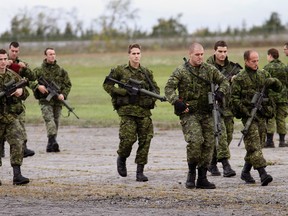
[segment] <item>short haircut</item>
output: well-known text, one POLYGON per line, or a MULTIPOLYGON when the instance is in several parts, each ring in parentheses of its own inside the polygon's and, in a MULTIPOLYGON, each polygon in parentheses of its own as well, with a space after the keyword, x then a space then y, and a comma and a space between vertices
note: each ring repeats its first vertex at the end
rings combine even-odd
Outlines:
POLYGON ((132 44, 131 43, 128 47, 128 54, 130 54, 132 49, 135 48, 137 48, 141 50, 141 45, 136 43, 132 44))
POLYGON ((278 59, 279 57, 279 51, 277 49, 273 48, 272 48, 268 50, 267 53, 267 54, 272 56, 274 59, 278 59))
POLYGON ((9 48, 11 48, 12 45, 14 47, 17 48, 21 45, 16 41, 14 41, 9 44, 9 48))
POLYGON ((44 50, 44 55, 47 55, 47 50, 54 50, 54 48, 48 47, 44 50))
POLYGON ((284 46, 288 48, 288 43, 287 41, 284 45, 284 46))
POLYGON ((214 50, 216 51, 218 47, 227 47, 228 49, 228 46, 226 42, 224 41, 217 41, 214 46, 214 50))
POLYGON ((246 50, 244 53, 243 58, 244 56, 244 60, 249 60, 250 59, 250 55, 252 51, 253 50, 246 50))
POLYGON ((7 54, 7 51, 4 49, 0 49, 0 54, 7 54))
POLYGON ((204 49, 202 45, 200 43, 194 42, 189 46, 189 53, 192 53, 194 50, 199 48, 204 49))

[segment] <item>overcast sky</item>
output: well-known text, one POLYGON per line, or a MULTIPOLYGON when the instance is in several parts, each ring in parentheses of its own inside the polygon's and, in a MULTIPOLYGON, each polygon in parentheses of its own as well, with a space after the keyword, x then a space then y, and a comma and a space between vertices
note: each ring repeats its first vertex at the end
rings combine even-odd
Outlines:
MULTIPOLYGON (((168 19, 172 17, 176 18, 179 13, 183 14, 179 22, 186 25, 189 33, 193 32, 197 29, 207 27, 211 30, 226 30, 227 26, 241 28, 244 22, 247 29, 255 25, 262 25, 270 16, 272 12, 277 12, 280 16, 283 25, 288 23, 288 0, 223 0, 179 0, 131 0, 132 4, 130 9, 139 9, 138 14, 137 26, 143 31, 151 31, 153 26, 157 24, 158 18, 168 19)), ((69 11, 76 7, 78 19, 83 21, 84 27, 90 25, 92 20, 104 14, 104 10, 109 0, 23 0, 13 0, 10 5, 9 1, 2 2, 1 13, 0 34, 9 29, 11 20, 14 15, 22 9, 26 8, 29 10, 36 6, 43 6, 55 9, 63 8, 65 11, 69 11)))

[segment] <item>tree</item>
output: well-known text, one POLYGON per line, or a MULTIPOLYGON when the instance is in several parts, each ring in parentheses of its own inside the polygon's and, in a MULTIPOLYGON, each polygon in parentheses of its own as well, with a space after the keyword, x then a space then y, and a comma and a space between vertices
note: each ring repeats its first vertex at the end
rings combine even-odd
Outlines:
POLYGON ((184 25, 180 23, 180 19, 182 15, 183 14, 178 14, 175 19, 172 17, 167 20, 166 20, 163 18, 159 18, 158 20, 158 24, 153 27, 152 30, 151 36, 154 37, 169 37, 186 36, 187 34, 187 29, 184 25))
POLYGON ((282 26, 281 20, 278 13, 276 12, 272 12, 269 19, 264 23, 263 28, 265 32, 265 30, 269 33, 273 32, 274 33, 278 33, 284 30, 285 30, 285 26, 283 24, 282 26))

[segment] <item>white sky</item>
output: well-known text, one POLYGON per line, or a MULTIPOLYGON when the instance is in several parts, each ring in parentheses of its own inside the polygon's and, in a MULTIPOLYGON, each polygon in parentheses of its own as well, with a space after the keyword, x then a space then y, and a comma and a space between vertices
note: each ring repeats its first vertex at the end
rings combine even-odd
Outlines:
MULTIPOLYGON (((257 25, 262 25, 270 16, 272 12, 277 12, 280 16, 282 24, 288 24, 288 0, 282 0, 201 0, 157 0, 153 1, 149 0, 131 0, 132 4, 131 9, 139 9, 138 13, 139 19, 137 23, 141 30, 150 32, 153 26, 158 23, 158 18, 168 19, 172 17, 175 18, 179 13, 183 13, 179 23, 186 25, 189 34, 197 29, 207 27, 211 30, 226 30, 227 26, 241 28, 245 22, 247 28, 257 25)), ((92 20, 104 14, 104 10, 109 0, 24 0, 13 0, 13 6, 7 1, 1 7, 1 11, 0 34, 9 29, 11 19, 18 12, 26 8, 30 11, 34 6, 43 6, 55 9, 63 8, 66 12, 76 8, 77 10, 78 19, 83 21, 84 27, 90 26, 92 20)))

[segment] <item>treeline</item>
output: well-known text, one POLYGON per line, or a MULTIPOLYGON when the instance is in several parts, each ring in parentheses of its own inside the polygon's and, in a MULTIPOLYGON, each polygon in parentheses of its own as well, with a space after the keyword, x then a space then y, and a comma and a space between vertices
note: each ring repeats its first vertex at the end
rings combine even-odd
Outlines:
POLYGON ((254 26, 247 30, 244 20, 241 28, 235 28, 228 26, 226 30, 222 31, 210 31, 209 28, 203 28, 191 33, 188 32, 186 26, 181 23, 181 19, 182 13, 168 19, 159 18, 157 24, 151 28, 150 34, 141 30, 136 21, 138 17, 138 9, 131 8, 131 0, 110 0, 105 8, 105 13, 93 19, 88 27, 84 27, 84 23, 78 19, 77 10, 65 11, 65 9, 60 9, 56 10, 48 7, 35 7, 29 10, 26 8, 19 11, 11 20, 10 30, 3 32, 0 36, 0 40, 5 41, 17 40, 26 41, 44 41, 77 40, 98 40, 123 39, 148 38, 164 38, 173 37, 198 36, 202 37, 213 36, 224 36, 255 35, 259 34, 263 35, 284 33, 288 30, 286 26, 282 24, 281 20, 277 12, 272 12, 269 18, 261 26, 254 26))

